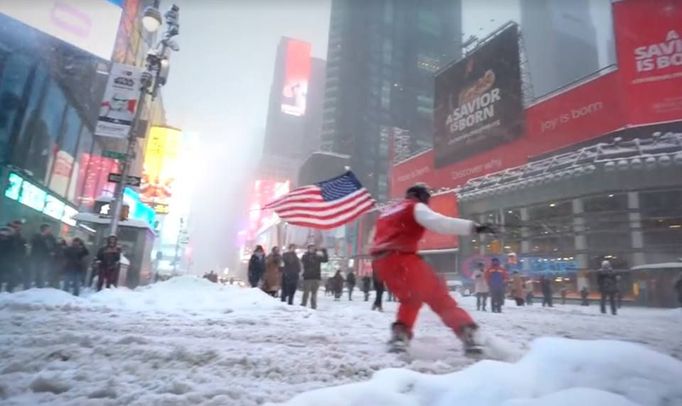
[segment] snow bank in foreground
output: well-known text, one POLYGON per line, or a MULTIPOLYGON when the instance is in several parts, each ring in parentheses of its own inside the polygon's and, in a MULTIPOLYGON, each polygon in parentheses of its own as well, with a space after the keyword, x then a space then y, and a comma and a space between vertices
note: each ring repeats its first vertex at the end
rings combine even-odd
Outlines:
POLYGON ((209 312, 230 313, 234 311, 247 309, 262 310, 284 307, 280 302, 267 295, 260 290, 221 285, 197 277, 183 276, 133 290, 122 288, 105 290, 83 297, 75 297, 65 292, 54 289, 35 289, 9 294, 0 294, 0 309, 28 310, 33 309, 91 310, 112 309, 191 313, 198 312, 209 312))
POLYGON ((532 343, 530 352, 519 361, 513 364, 494 361, 482 361, 461 371, 444 375, 426 375, 404 369, 388 369, 377 372, 370 381, 316 390, 298 395, 285 404, 289 406, 327 405, 331 406, 370 405, 421 406, 472 405, 536 406, 547 405, 559 406, 590 405, 627 406, 636 405, 682 405, 682 386, 678 384, 682 373, 682 362, 636 344, 616 341, 583 341, 558 338, 540 338, 532 343))

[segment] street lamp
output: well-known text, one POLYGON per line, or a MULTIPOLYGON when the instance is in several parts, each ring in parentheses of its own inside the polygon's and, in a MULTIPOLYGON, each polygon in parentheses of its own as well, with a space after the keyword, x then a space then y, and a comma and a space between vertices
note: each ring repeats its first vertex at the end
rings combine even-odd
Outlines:
MULTIPOLYGON (((179 9, 178 5, 173 5, 165 14, 166 30, 162 38, 155 48, 147 53, 145 69, 142 73, 140 81, 140 92, 139 99, 128 135, 126 159, 121 161, 121 180, 116 186, 111 206, 111 214, 110 235, 117 234, 123 200, 123 193, 130 171, 131 163, 135 157, 135 147, 137 143, 137 136, 140 130, 140 118, 143 111, 147 95, 151 96, 152 100, 156 97, 159 88, 166 84, 169 71, 169 63, 170 51, 178 51, 179 47, 173 38, 179 34, 179 9)), ((142 21, 143 26, 150 31, 155 31, 162 24, 161 16, 158 10, 159 0, 155 0, 153 7, 148 7, 145 11, 142 21)))

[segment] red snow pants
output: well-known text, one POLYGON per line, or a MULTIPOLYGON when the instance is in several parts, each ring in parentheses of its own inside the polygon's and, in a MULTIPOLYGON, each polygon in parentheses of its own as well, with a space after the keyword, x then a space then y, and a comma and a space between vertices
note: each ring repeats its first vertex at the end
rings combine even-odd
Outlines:
POLYGON ((457 302, 451 297, 445 283, 418 254, 408 254, 396 252, 385 254, 373 261, 373 266, 379 277, 400 301, 397 317, 397 322, 401 323, 406 326, 411 336, 421 305, 425 303, 441 318, 443 322, 457 334, 459 334, 463 326, 476 324, 467 312, 458 306, 457 302))

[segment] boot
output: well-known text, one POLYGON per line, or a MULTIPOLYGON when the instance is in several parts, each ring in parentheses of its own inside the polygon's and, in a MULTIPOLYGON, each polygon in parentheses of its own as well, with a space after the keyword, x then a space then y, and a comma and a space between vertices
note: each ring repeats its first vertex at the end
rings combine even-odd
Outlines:
POLYGON ((483 352, 483 347, 478 336, 478 326, 475 324, 470 324, 472 325, 465 326, 461 329, 458 335, 463 344, 464 348, 465 354, 469 356, 481 355, 483 352))
POLYGON ((411 337, 411 335, 407 328, 404 324, 399 322, 394 322, 391 327, 391 338, 388 343, 389 352, 398 353, 402 353, 407 351, 411 337))
POLYGON ((375 304, 373 304, 372 309, 373 311, 376 310, 380 312, 383 312, 382 306, 375 304))

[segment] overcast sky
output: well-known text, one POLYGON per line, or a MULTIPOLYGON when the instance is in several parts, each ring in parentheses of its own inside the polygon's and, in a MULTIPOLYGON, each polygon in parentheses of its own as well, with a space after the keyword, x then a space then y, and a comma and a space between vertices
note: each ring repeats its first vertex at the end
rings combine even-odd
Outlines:
MULTIPOLYGON (((169 124, 196 135, 200 158, 187 171, 195 179, 190 230, 197 271, 208 271, 226 259, 215 254, 232 251, 234 238, 238 225, 232 221, 245 198, 246 180, 260 158, 277 43, 283 35, 311 42, 314 56, 326 59, 330 6, 331 0, 175 0, 180 7, 180 52, 173 55, 170 80, 163 92, 169 124)), ((509 20, 520 21, 519 0, 463 0, 463 30, 466 36, 473 34, 482 37, 509 20)), ((600 60, 605 56, 606 38, 611 35, 609 0, 590 0, 600 42, 600 60)), ((164 0, 164 11, 170 5, 170 1, 164 0)))

